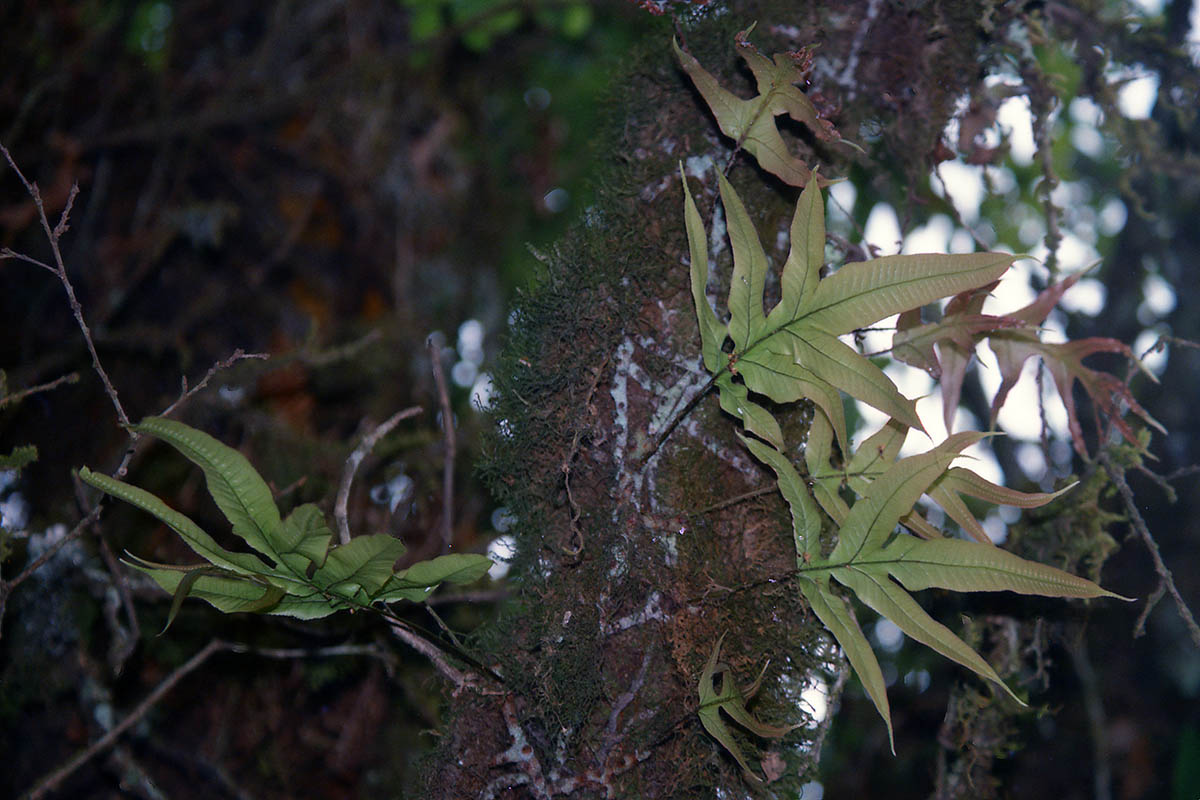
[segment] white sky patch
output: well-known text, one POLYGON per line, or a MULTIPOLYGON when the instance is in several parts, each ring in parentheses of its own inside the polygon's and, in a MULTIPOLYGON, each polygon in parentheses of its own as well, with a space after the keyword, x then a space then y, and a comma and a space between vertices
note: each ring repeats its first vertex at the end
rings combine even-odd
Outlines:
POLYGON ((971 223, 978 220, 980 206, 985 194, 985 187, 982 167, 968 165, 954 160, 938 165, 938 173, 941 177, 941 181, 934 180, 932 184, 934 192, 943 197, 947 191, 964 222, 971 223), (944 192, 941 185, 944 181, 944 192))
POLYGON ((1106 286, 1101 282, 1091 278, 1082 278, 1064 296, 1060 302, 1059 307, 1070 313, 1079 313, 1093 317, 1099 314, 1105 307, 1107 296, 1106 286))
POLYGON ((484 325, 476 319, 468 319, 459 326, 457 348, 462 359, 473 363, 477 366, 483 363, 484 357, 483 347, 484 333, 484 325))
POLYGON ((951 237, 949 244, 949 252, 954 254, 971 253, 976 250, 976 244, 974 238, 968 230, 961 228, 956 228, 954 233, 951 237))
POLYGON ((1047 468, 1045 456, 1040 445, 1032 442, 1025 442, 1018 445, 1015 449, 1015 459, 1022 470, 1032 481, 1040 481, 1047 468))
POLYGON ((879 248, 882 255, 898 254, 901 237, 901 233, 898 218, 894 209, 888 203, 878 203, 872 208, 864 228, 864 241, 879 248))
POLYGON ((1155 104, 1160 80, 1157 74, 1142 74, 1123 84, 1117 93, 1117 107, 1124 116, 1129 119, 1148 119, 1155 104))
POLYGON ((1034 262, 1028 259, 1023 259, 1017 261, 1003 276, 998 285, 984 303, 983 313, 998 315, 1015 311, 1029 304, 1035 299, 1036 294, 1029 284, 1034 262))
POLYGON ((905 636, 902 630, 893 622, 886 618, 880 618, 875 624, 873 630, 874 636, 880 648, 889 653, 896 653, 903 645, 905 636))
POLYGON ((904 238, 902 253, 947 253, 951 237, 955 229, 954 225, 950 218, 943 214, 936 214, 931 217, 926 224, 913 230, 904 238))
POLYGON ((990 169, 986 173, 986 177, 990 184, 992 192, 999 195, 1006 195, 1017 190, 1017 184, 1016 177, 1010 168, 1004 166, 990 169))
MULTIPOLYGON (((891 348, 896 326, 898 315, 893 315, 877 322, 862 334, 862 352, 867 354, 882 353, 891 348)), ((853 337, 848 343, 853 347, 853 337)))
POLYGON ((1015 163, 1024 166, 1032 163, 1036 150, 1032 125, 1032 116, 1028 99, 1023 96, 1009 97, 999 106, 996 119, 1000 126, 1007 132, 1011 155, 1015 163))
POLYGON ((1100 210, 1098 217, 1099 232, 1106 236, 1114 236, 1122 230, 1127 219, 1127 211, 1125 205, 1119 198, 1114 197, 1108 199, 1100 210))
MULTIPOLYGON (((1038 357, 1032 357, 1025 362, 1020 378, 1009 394, 998 415, 997 423, 999 428, 1010 436, 1027 441, 1036 441, 1040 439, 1041 427, 1041 413, 1038 402, 1036 376, 1036 370, 1040 363, 1038 357)), ((1046 374, 1043 379, 1045 413, 1048 426, 1052 434, 1064 436, 1068 433, 1066 411, 1054 388, 1053 380, 1046 374)), ((986 346, 977 349, 977 355, 984 367, 979 373, 987 397, 993 397, 1000 384, 1001 378, 994 354, 986 346)))
POLYGON ((1131 348, 1135 355, 1139 356, 1143 365, 1156 376, 1161 376, 1167 365, 1170 344, 1168 344, 1160 351, 1147 352, 1156 344, 1160 337, 1159 331, 1148 329, 1141 332, 1135 340, 1131 348))
POLYGON ((510 560, 516 555, 516 542, 514 537, 507 535, 496 538, 488 546, 486 555, 495 562, 488 572, 491 579, 498 579, 504 577, 510 569, 510 560))
POLYGON ((1095 247, 1088 243, 1074 232, 1064 231, 1057 250, 1060 269, 1071 272, 1085 268, 1096 262, 1099 258, 1099 254, 1095 247))
POLYGON ((1076 97, 1070 102, 1069 112, 1072 119, 1077 123, 1094 126, 1099 125, 1103 119, 1103 112, 1097 104, 1089 98, 1083 97, 1076 97))
POLYGON ((1088 124, 1080 124, 1073 127, 1070 136, 1072 144, 1078 151, 1092 158, 1098 158, 1103 154, 1105 145, 1104 138, 1097 128, 1088 124))
POLYGON ((826 683, 818 678, 801 692, 801 701, 807 708, 809 713, 817 723, 823 722, 828 713, 829 690, 826 683))
POLYGON ((827 205, 827 217, 844 221, 848 219, 847 215, 852 215, 857 196, 857 190, 850 181, 842 181, 829 187, 827 191, 829 199, 827 205))
POLYGON ((470 396, 470 403, 473 408, 482 411, 490 408, 492 399, 494 394, 494 383, 489 373, 481 373, 476 379, 471 389, 470 396))
POLYGON ((1141 317, 1142 308, 1156 317, 1164 317, 1175 309, 1177 301, 1176 293, 1170 284, 1158 274, 1149 274, 1144 279, 1142 288, 1143 294, 1143 301, 1139 310, 1139 317, 1141 317))

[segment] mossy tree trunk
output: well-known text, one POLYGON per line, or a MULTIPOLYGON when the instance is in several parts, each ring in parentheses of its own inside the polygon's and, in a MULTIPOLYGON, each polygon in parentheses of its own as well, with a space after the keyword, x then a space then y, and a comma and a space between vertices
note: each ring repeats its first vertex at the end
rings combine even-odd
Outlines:
MULTIPOLYGON (((512 573, 516 596, 501 620, 475 642, 507 680, 503 693, 464 688, 453 696, 440 747, 426 769, 425 797, 712 797, 719 787, 733 795, 794 796, 813 774, 828 724, 815 721, 800 694, 817 683, 830 689, 833 710, 847 674, 840 655, 787 576, 796 559, 785 507, 769 474, 740 445, 713 392, 702 397, 656 452, 649 453, 655 434, 706 387, 688 284, 678 164, 688 162, 700 210, 712 228, 717 169, 725 168, 767 243, 784 230, 798 191, 763 173, 725 139, 671 56, 668 26, 648 50, 632 58, 614 93, 608 131, 598 140, 597 157, 609 162, 598 202, 554 251, 543 256, 544 277, 519 303, 497 384, 496 431, 484 472, 517 518, 518 555, 512 573), (705 662, 724 633, 723 657, 740 683, 749 684, 769 661, 755 714, 767 722, 799 726, 780 741, 746 740, 751 766, 767 782, 756 785, 701 727, 696 715, 698 682, 705 662)), ((845 138, 867 147, 866 156, 844 146, 818 145, 801 130, 784 130, 793 152, 831 177, 866 173, 874 191, 900 209, 932 166, 957 100, 977 90, 988 64, 1007 44, 991 35, 1023 11, 978 3, 851 2, 734 3, 679 24, 686 45, 724 84, 749 97, 753 85, 736 63, 732 35, 758 21, 752 40, 765 54, 817 45, 809 92, 845 138)), ((729 247, 714 240, 712 258, 726 286, 709 286, 719 298, 728 291, 729 247)), ((806 409, 782 414, 788 441, 803 441, 806 409)), ((881 722, 862 734, 886 749, 886 730, 881 722)), ((787 247, 768 254, 780 264, 787 247)))

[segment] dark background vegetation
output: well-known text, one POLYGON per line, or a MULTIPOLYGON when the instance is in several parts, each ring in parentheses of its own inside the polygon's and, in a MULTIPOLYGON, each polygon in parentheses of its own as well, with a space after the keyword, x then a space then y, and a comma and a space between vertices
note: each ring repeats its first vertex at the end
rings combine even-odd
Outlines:
MULTIPOLYGON (((272 356, 224 368, 180 410, 180 418, 243 450, 289 505, 314 500, 330 510, 345 459, 366 427, 411 404, 425 409, 378 448, 360 470, 350 510, 357 527, 402 537, 415 561, 440 549, 445 442, 427 338, 432 334, 445 370, 469 359, 458 328, 469 319, 482 324, 483 371, 493 370, 516 293, 547 278, 556 243, 597 197, 611 197, 614 169, 675 135, 672 123, 633 103, 633 62, 667 52, 672 22, 633 3, 455 2, 113 2, 8 3, 0 13, 0 141, 42 193, 53 225, 76 181, 81 188, 61 250, 99 352, 132 419, 159 412, 236 349, 272 356)), ((1017 187, 982 204, 997 242, 1021 251, 1020 219, 1046 213, 1066 226, 1069 213, 1117 196, 1129 211, 1124 228, 1096 240, 1108 302, 1099 316, 1070 315, 1068 334, 1133 340, 1145 330, 1200 341, 1194 261, 1200 254, 1199 80, 1185 41, 1190 3, 1175 1, 1153 16, 1117 3, 944 3, 862 2, 818 46, 849 49, 859 16, 878 14, 853 105, 831 80, 818 87, 842 131, 868 154, 830 156, 858 188, 848 249, 876 202, 891 202, 907 230, 948 209, 926 177, 946 146, 960 161, 1011 167, 1017 187), (942 139, 945 115, 993 129, 985 74, 1015 74, 1041 116, 1042 148, 1033 165, 1014 165, 1000 140, 942 139), (1125 120, 1115 108, 1113 74, 1121 66, 1159 75, 1158 99, 1150 120, 1125 120), (1105 112, 1100 156, 1072 147, 1071 99, 1090 96, 1105 112), (970 30, 971 71, 940 80, 942 38, 970 30), (1174 287, 1177 306, 1160 319, 1138 318, 1149 273, 1174 287), (1089 187, 1091 197, 1048 212, 1044 192, 1058 179, 1089 187), (935 12, 949 28, 923 25, 935 12)), ((344 614, 313 624, 224 615, 188 602, 168 635, 154 638, 166 617, 165 599, 114 562, 123 549, 166 562, 189 557, 170 534, 129 508, 116 507, 11 592, 0 620, 0 795, 16 795, 94 740, 214 636, 275 650, 370 644, 374 655, 278 658, 226 652, 186 678, 116 747, 71 776, 61 796, 394 797, 417 784, 417 762, 444 734, 443 686, 426 661, 388 637, 377 621, 344 614)), ((972 700, 970 678, 908 646, 893 656, 898 674, 929 670, 930 688, 892 687, 899 757, 889 755, 876 712, 852 685, 843 697, 819 773, 827 796, 924 797, 945 788, 946 772, 974 757, 1013 796, 1109 797, 1194 799, 1200 792, 1200 656, 1169 598, 1150 615, 1143 639, 1131 636, 1142 603, 1070 610, 1034 648, 1053 665, 1036 714, 955 728, 972 700)), ((10 580, 92 508, 69 470, 115 468, 127 446, 57 278, 32 264, 0 260, 0 363, 9 397, 0 408, 0 456, 34 443, 39 459, 1 482, 0 577, 10 580), (69 375, 79 379, 17 399, 15 394, 69 375)), ((1134 382, 1139 399, 1171 432, 1150 445, 1179 500, 1134 470, 1129 481, 1185 600, 1200 606, 1197 515, 1198 351, 1172 344, 1160 386, 1134 382)), ((450 386, 456 425, 454 547, 482 552, 509 523, 473 469, 492 419, 471 407, 471 386, 450 386)), ((214 530, 220 519, 196 474, 162 448, 138 449, 133 478, 214 530)), ((7 165, 0 181, 0 245, 49 261, 35 206, 7 165)), ((1158 584, 1147 549, 1117 520, 1105 527, 1121 544, 1102 574, 1106 587, 1145 600, 1158 584)), ((496 617, 507 590, 500 581, 436 606, 450 628, 467 632, 496 617)), ((604 316, 572 305, 570 279, 521 302, 526 314, 548 304, 589 326, 604 316)), ((1017 613, 1002 601, 937 599, 944 616, 1017 613)), ((569 364, 560 388, 584 408, 591 372, 569 364)), ((1028 485, 1010 449, 996 447, 1013 486, 1028 485)), ((794 14, 801 27, 830 12, 816 4, 794 14)), ((1102 488, 1097 506, 1120 514, 1119 497, 1102 488)), ((732 31, 756 17, 733 2, 732 31)), ((687 89, 660 59, 657 80, 687 89)), ((412 621, 434 628, 428 613, 411 609, 412 621)), ((676 209, 673 184, 660 205, 676 209)), ((682 225, 668 215, 647 225, 682 225)))

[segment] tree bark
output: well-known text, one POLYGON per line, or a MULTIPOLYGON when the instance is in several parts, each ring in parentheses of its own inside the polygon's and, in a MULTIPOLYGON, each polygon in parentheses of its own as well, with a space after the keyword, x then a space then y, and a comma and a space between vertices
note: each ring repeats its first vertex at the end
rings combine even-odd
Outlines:
MULTIPOLYGON (((842 657, 787 575, 796 560, 785 507, 768 474, 741 445, 707 385, 688 285, 678 165, 687 162, 692 188, 709 228, 720 226, 714 169, 726 169, 768 244, 780 240, 798 192, 760 171, 724 137, 672 57, 666 26, 648 50, 631 57, 615 95, 608 132, 598 138, 598 157, 612 161, 597 203, 553 253, 542 255, 544 279, 516 308, 494 407, 497 427, 484 471, 515 516, 518 553, 511 571, 520 595, 477 644, 506 679, 503 692, 461 690, 452 700, 442 745, 426 767, 425 797, 603 797, 794 796, 811 777, 846 675, 842 657), (704 732, 696 715, 700 671, 724 634, 722 656, 743 686, 765 669, 764 686, 753 712, 769 723, 799 726, 782 740, 741 739, 759 784, 704 732), (819 685, 829 690, 830 716, 817 718, 804 691, 819 685), (653 454, 648 450, 668 420, 695 399, 696 404, 653 454)), ((757 20, 751 39, 765 54, 817 45, 809 93, 845 138, 869 148, 865 156, 846 146, 819 146, 803 131, 784 127, 792 152, 833 178, 861 168, 878 194, 902 210, 917 181, 929 173, 956 101, 979 87, 997 13, 969 3, 893 4, 864 0, 853 3, 740 3, 697 11, 696 21, 681 24, 681 42, 730 89, 750 97, 754 85, 737 65, 731 37, 757 20)), ((717 236, 710 254, 723 286, 709 286, 718 298, 728 291, 729 247, 717 236)), ((802 441, 808 419, 804 407, 781 415, 789 442, 802 441)), ((882 722, 862 734, 887 746, 882 722)), ((786 253, 786 242, 768 254, 778 267, 786 253)))

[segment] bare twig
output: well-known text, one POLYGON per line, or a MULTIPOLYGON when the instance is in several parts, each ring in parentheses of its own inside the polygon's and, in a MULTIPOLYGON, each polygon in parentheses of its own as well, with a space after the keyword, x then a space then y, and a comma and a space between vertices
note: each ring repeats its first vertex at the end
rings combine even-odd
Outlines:
POLYGON ((343 645, 320 648, 258 648, 243 644, 214 639, 156 686, 123 720, 66 763, 42 779, 25 795, 30 800, 36 800, 57 789, 64 780, 97 755, 113 745, 122 734, 137 723, 172 689, 186 676, 201 666, 213 655, 222 651, 278 659, 292 659, 365 655, 380 659, 391 676, 395 663, 395 656, 377 644, 361 645, 343 645))
POLYGON ((40 567, 55 556, 65 545, 81 536, 88 526, 99 518, 101 507, 97 506, 83 518, 65 535, 49 546, 41 555, 28 565, 15 578, 0 585, 0 596, 6 595, 26 580, 40 567))
POLYGON ((182 378, 182 386, 179 398, 160 412, 160 416, 168 416, 172 413, 181 405, 193 396, 204 389, 215 375, 219 372, 230 367, 239 361, 249 359, 266 360, 270 358, 270 354, 262 353, 245 353, 241 348, 237 348, 229 357, 214 364, 197 384, 189 390, 186 377, 182 378))
POLYGON ((27 180, 5 147, 0 144, 0 152, 19 178, 35 204, 42 227, 47 237, 54 260, 52 271, 56 274, 67 295, 73 316, 82 333, 92 360, 93 368, 99 376, 123 426, 128 427, 130 422, 114 386, 100 361, 90 330, 83 316, 82 307, 76 296, 73 286, 68 276, 59 245, 59 240, 68 227, 69 215, 78 192, 78 184, 73 185, 58 223, 51 229, 38 185, 27 180))
POLYGON ((374 328, 361 337, 351 342, 323 350, 302 352, 298 355, 298 359, 309 366, 316 368, 324 367, 352 359, 372 344, 382 339, 382 330, 374 328))
POLYGON ((1152 558, 1156 572, 1159 577, 1159 586, 1148 600, 1147 605, 1139 619, 1134 632, 1135 637, 1141 636, 1144 632, 1145 621, 1153 607, 1163 595, 1163 589, 1170 593, 1196 647, 1200 649, 1200 629, 1192 613, 1175 585, 1171 572, 1163 561, 1157 544, 1150 532, 1136 505, 1133 494, 1126 481, 1123 470, 1114 463, 1108 453, 1100 451, 1099 458, 1109 476, 1117 487, 1125 506, 1130 522, 1145 544, 1152 558))
POLYGON ((262 648, 239 643, 230 642, 226 644, 226 649, 234 653, 255 655, 260 657, 280 660, 337 657, 348 656, 368 656, 381 661, 388 676, 392 677, 395 673, 398 659, 394 653, 377 643, 365 644, 347 644, 316 648, 262 648))
POLYGON ((989 251, 990 247, 965 220, 959 208, 950 193, 948 185, 940 172, 940 165, 934 168, 934 174, 942 188, 943 197, 953 213, 957 222, 971 237, 977 246, 983 251, 989 251))
POLYGON ((456 443, 454 419, 443 368, 441 363, 440 348, 431 335, 426 341, 439 398, 441 412, 442 428, 444 433, 443 498, 442 537, 444 549, 448 550, 452 544, 453 532, 454 472, 456 453, 456 443))
POLYGON ((452 666, 446 659, 442 651, 432 644, 402 625, 393 622, 391 629, 395 636, 422 655, 428 658, 438 672, 455 686, 456 691, 473 684, 473 676, 452 666))
POLYGON ((60 783, 97 755, 111 746, 127 730, 139 721, 183 678, 206 662, 213 654, 229 648, 225 642, 214 639, 185 663, 168 676, 119 723, 115 725, 101 737, 66 763, 39 781, 26 795, 31 800, 36 800, 57 789, 60 783))
POLYGON ((475 603, 497 603, 506 599, 510 594, 505 590, 486 590, 473 592, 463 592, 455 594, 441 594, 435 595, 425 600, 425 606, 450 605, 460 603, 470 604, 475 603))
MULTIPOLYGON (((576 428, 571 445, 561 464, 565 490, 570 510, 571 539, 564 553, 571 557, 578 557, 582 551, 584 543, 584 536, 579 524, 581 510, 574 497, 571 486, 571 471, 573 462, 579 451, 581 439, 586 427, 582 425, 576 428)), ((595 369, 593 379, 584 402, 584 409, 592 410, 592 400, 608 363, 608 358, 595 369)))
POLYGON ((39 260, 23 254, 14 251, 6 247, 0 250, 0 259, 13 259, 23 261, 43 268, 53 273, 57 274, 55 268, 39 260))
POLYGON ((1089 656, 1083 635, 1083 631, 1079 631, 1075 640, 1068 648, 1076 674, 1080 681, 1093 749, 1093 796, 1098 800, 1112 800, 1112 774, 1108 730, 1105 711, 1097 677, 1089 656))
POLYGON ((414 406, 398 412, 365 435, 346 461, 341 483, 336 500, 334 513, 338 528, 339 540, 344 544, 349 542, 351 538, 348 520, 348 502, 351 486, 355 475, 362 462, 378 442, 402 421, 421 413, 421 407, 414 406))
POLYGON ((128 630, 122 630, 114 612, 110 621, 113 640, 110 646, 109 662, 114 674, 120 675, 126 662, 137 646, 139 640, 140 626, 134 605, 133 596, 129 583, 107 541, 101 535, 99 539, 101 555, 109 572, 112 583, 115 587, 128 624, 128 630))
POLYGON ((743 493, 696 511, 688 513, 688 516, 695 517, 700 517, 712 512, 716 511, 768 494, 779 491, 777 486, 766 486, 743 493))
POLYGON ((71 372, 47 383, 42 384, 0 397, 0 410, 8 405, 18 403, 27 397, 40 393, 50 391, 64 384, 73 384, 79 381, 79 376, 77 372, 71 372))

